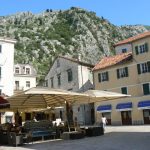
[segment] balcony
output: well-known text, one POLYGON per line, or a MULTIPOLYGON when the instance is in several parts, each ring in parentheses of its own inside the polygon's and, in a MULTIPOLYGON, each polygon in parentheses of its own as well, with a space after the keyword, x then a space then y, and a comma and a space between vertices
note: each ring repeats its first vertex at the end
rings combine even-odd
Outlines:
POLYGON ((23 91, 24 89, 24 87, 15 86, 14 89, 14 94, 16 94, 23 91))

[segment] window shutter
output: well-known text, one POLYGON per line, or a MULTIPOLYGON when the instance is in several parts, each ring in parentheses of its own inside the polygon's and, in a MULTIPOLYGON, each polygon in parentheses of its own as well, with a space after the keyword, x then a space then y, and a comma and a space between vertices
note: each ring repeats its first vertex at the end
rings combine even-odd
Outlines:
POLYGON ((128 77, 128 67, 125 67, 126 77, 128 77))
POLYGON ((145 51, 148 52, 148 43, 145 43, 145 51))
POLYGON ((119 69, 117 69, 117 76, 118 80, 120 77, 119 73, 119 69))
POLYGON ((101 73, 99 73, 98 76, 98 81, 101 82, 101 73))
POLYGON ((143 84, 143 94, 146 95, 150 94, 150 92, 148 91, 150 91, 149 87, 149 83, 145 83, 147 84, 143 84))
POLYGON ((138 50, 138 46, 135 46, 135 51, 137 56, 139 54, 138 50))
POLYGON ((150 72, 150 61, 148 61, 147 64, 148 68, 148 72, 150 72))
POLYGON ((139 74, 141 74, 140 64, 137 64, 138 75, 139 74))
POLYGON ((107 73, 106 71, 106 78, 108 82, 109 80, 108 71, 107 73))

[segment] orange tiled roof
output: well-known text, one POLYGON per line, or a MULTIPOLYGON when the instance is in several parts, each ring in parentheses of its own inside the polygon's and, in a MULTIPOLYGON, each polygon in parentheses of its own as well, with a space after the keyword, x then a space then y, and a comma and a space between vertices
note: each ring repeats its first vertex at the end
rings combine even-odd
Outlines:
POLYGON ((119 46, 120 45, 129 43, 143 38, 150 36, 150 30, 149 32, 145 32, 141 34, 139 34, 135 36, 129 38, 119 42, 113 46, 119 46))
POLYGON ((132 52, 126 52, 128 53, 123 53, 113 56, 108 57, 104 57, 99 63, 97 63, 93 69, 93 71, 100 70, 98 69, 103 69, 117 64, 122 62, 126 60, 131 60, 132 58, 132 52))

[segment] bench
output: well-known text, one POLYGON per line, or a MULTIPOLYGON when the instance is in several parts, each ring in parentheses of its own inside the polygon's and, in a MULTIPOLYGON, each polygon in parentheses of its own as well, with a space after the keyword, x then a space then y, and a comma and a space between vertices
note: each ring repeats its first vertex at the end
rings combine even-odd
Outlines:
POLYGON ((44 121, 39 121, 37 122, 33 121, 29 121, 25 122, 23 129, 26 134, 27 135, 23 138, 27 141, 32 141, 32 143, 34 139, 40 137, 41 137, 43 141, 44 139, 44 137, 49 137, 53 136, 51 137, 56 138, 56 133, 55 128, 54 130, 51 126, 51 122, 46 120, 42 120, 44 121))

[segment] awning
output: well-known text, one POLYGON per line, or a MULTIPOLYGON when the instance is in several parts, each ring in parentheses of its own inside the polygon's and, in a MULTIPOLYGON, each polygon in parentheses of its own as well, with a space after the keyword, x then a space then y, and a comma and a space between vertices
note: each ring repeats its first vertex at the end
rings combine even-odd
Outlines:
POLYGON ((140 101, 138 104, 138 108, 141 109, 150 109, 150 100, 145 100, 147 101, 140 101))
POLYGON ((97 107, 97 111, 102 112, 111 112, 112 107, 111 107, 110 103, 109 105, 101 105, 97 107))
POLYGON ((132 102, 129 102, 125 103, 121 103, 117 104, 116 109, 119 111, 127 111, 132 109, 132 102))

